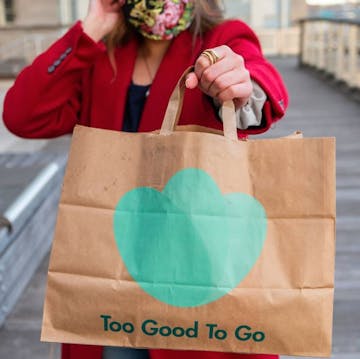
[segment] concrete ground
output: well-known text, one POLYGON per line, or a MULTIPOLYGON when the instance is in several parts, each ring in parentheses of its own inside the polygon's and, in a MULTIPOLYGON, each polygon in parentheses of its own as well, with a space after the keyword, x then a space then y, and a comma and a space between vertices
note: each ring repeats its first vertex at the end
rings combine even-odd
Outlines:
POLYGON ((42 316, 42 309, 45 292, 45 288, 48 264, 48 255, 39 267, 30 284, 13 311, 0 331, 0 359, 58 359, 60 356, 60 348, 58 344, 40 343, 40 332, 42 316))
MULTIPOLYGON (((299 69, 295 59, 273 59, 275 64, 283 75, 288 86, 292 100, 290 108, 285 119, 279 122, 265 137, 275 137, 287 135, 296 130, 301 129, 306 137, 319 136, 337 136, 337 208, 338 215, 337 236, 336 280, 334 320, 333 359, 360 359, 360 238, 360 176, 360 104, 351 99, 349 93, 345 93, 339 89, 337 84, 326 81, 312 71, 299 69)), ((35 359, 59 358, 59 347, 39 342, 39 337, 48 259, 46 258, 42 264, 13 312, 0 331, 0 359, 35 359)))

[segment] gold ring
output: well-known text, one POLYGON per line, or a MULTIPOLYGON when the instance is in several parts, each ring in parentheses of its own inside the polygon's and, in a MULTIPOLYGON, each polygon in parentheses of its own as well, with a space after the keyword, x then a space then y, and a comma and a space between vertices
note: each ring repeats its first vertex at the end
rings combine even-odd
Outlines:
POLYGON ((216 50, 209 49, 204 51, 200 54, 208 58, 208 61, 209 59, 211 65, 215 64, 216 62, 220 60, 220 58, 215 51, 216 50))

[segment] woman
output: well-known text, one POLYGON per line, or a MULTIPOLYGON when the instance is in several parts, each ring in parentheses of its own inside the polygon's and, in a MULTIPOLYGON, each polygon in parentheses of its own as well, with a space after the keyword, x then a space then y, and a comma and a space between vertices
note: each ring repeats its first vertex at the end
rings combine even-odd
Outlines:
MULTIPOLYGON (((186 85, 191 91, 186 92, 180 124, 195 124, 222 129, 219 107, 223 101, 233 100, 237 111, 237 123, 240 136, 264 132, 276 121, 282 117, 288 102, 286 90, 278 73, 263 57, 258 40, 250 28, 241 21, 224 21, 218 0, 165 0, 161 1, 139 0, 91 0, 87 17, 83 22, 78 22, 59 40, 35 60, 33 64, 22 71, 6 96, 4 106, 4 121, 9 130, 24 138, 49 138, 71 133, 76 123, 105 129, 129 131, 151 131, 160 128, 170 95, 183 71, 193 64, 196 70, 187 77, 186 85)), ((102 352, 101 348, 78 346, 65 346, 63 352, 64 358, 119 358, 194 358, 273 358, 274 356, 243 355, 197 352, 185 352, 152 350, 148 351, 107 348, 102 352)))

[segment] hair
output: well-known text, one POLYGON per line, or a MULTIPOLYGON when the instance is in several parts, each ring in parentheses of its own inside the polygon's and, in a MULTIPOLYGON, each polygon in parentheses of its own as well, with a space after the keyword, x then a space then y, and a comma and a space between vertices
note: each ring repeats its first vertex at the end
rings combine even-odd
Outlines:
MULTIPOLYGON (((194 19, 190 28, 194 41, 198 38, 202 38, 203 34, 210 30, 224 20, 224 12, 221 0, 194 0, 195 5, 194 10, 194 19)), ((106 45, 110 61, 116 77, 117 71, 114 52, 117 47, 122 45, 129 41, 130 37, 137 34, 135 29, 126 21, 124 21, 122 17, 110 34, 105 39, 105 45, 106 45)))

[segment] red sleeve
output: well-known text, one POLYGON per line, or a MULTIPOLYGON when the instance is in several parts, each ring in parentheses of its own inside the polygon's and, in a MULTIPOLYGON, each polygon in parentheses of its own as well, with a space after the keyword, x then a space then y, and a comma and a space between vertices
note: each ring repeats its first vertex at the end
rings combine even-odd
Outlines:
POLYGON ((90 69, 98 55, 104 52, 103 44, 97 44, 83 32, 81 23, 77 22, 62 38, 57 41, 46 51, 35 59, 33 63, 22 71, 18 76, 13 86, 6 95, 4 103, 3 119, 7 128, 16 135, 27 138, 50 138, 73 132, 73 128, 78 121, 81 109, 82 79, 86 70, 90 69))
POLYGON ((262 54, 261 46, 257 37, 250 27, 240 21, 233 20, 227 21, 215 28, 214 32, 210 35, 215 44, 225 44, 230 47, 233 51, 239 54, 244 58, 245 66, 249 71, 252 79, 257 82, 267 95, 267 99, 263 109, 263 124, 259 127, 252 127, 246 130, 242 131, 248 134, 252 134, 264 132, 269 129, 272 124, 284 116, 289 100, 287 90, 279 73, 272 64, 269 63, 262 54))

